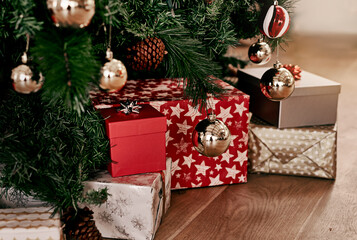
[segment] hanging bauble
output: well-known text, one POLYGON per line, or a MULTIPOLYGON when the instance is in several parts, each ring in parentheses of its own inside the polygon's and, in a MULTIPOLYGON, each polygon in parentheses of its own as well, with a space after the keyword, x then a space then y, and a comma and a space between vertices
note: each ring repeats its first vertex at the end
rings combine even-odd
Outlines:
POLYGON ((231 134, 227 126, 220 120, 218 120, 214 114, 209 114, 207 119, 200 121, 195 127, 192 136, 192 142, 195 149, 201 154, 208 157, 215 157, 220 155, 226 151, 230 144, 231 140, 231 134))
POLYGON ((283 67, 290 71, 292 74, 295 80, 300 80, 301 78, 301 69, 298 65, 288 64, 284 64, 283 67))
POLYGON ((126 68, 124 64, 119 60, 113 58, 113 53, 108 48, 107 53, 107 58, 110 62, 105 63, 103 67, 101 68, 101 72, 100 87, 105 90, 107 90, 110 92, 118 91, 122 89, 125 85, 128 77, 126 68))
POLYGON ((18 66, 12 70, 11 78, 13 82, 13 86, 14 90, 20 93, 27 94, 37 92, 42 87, 43 83, 43 77, 41 73, 39 73, 39 77, 37 81, 33 79, 33 73, 29 66, 26 65, 27 61, 27 55, 25 52, 22 57, 22 62, 25 63, 18 66))
POLYGON ((290 18, 288 13, 283 7, 279 6, 277 1, 275 1, 273 5, 269 7, 267 11, 263 11, 260 18, 259 28, 261 33, 270 38, 275 38, 282 37, 288 30, 290 26, 290 18))
POLYGON ((265 64, 269 62, 271 58, 271 49, 269 45, 261 39, 259 39, 258 42, 255 43, 251 45, 248 51, 248 53, 250 61, 256 64, 261 65, 265 64))
POLYGON ((155 70, 159 65, 162 61, 165 53, 165 46, 162 40, 155 37, 151 37, 137 43, 133 46, 127 49, 128 51, 127 58, 129 66, 135 71, 146 71, 155 70))
POLYGON ((283 100, 289 97, 293 92, 295 88, 295 83, 293 75, 278 62, 274 66, 274 68, 271 68, 265 72, 261 78, 260 83, 260 88, 263 94, 270 100, 274 101, 278 101, 283 100))
POLYGON ((51 15, 53 21, 57 27, 69 27, 82 28, 88 26, 95 12, 95 0, 47 0, 47 6, 50 11, 51 15))

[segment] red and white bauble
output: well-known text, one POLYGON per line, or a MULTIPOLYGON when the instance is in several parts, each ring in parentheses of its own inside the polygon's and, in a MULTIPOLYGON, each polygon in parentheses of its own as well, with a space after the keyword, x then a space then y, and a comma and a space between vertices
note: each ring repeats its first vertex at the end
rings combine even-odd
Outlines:
POLYGON ((268 10, 267 11, 262 13, 259 26, 260 32, 266 36, 270 38, 278 38, 283 36, 288 30, 290 26, 290 18, 288 13, 287 10, 280 6, 279 6, 277 0, 276 2, 275 0, 274 5, 270 6, 268 10))

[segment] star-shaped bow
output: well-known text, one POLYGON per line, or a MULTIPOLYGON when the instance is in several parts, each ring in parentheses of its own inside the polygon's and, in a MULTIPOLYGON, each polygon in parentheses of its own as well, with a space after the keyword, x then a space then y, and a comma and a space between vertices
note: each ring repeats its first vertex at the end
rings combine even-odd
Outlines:
POLYGON ((141 106, 137 105, 137 101, 132 101, 126 100, 125 102, 121 102, 120 105, 121 105, 117 110, 117 112, 121 111, 127 115, 131 113, 139 113, 139 108, 140 110, 141 106))

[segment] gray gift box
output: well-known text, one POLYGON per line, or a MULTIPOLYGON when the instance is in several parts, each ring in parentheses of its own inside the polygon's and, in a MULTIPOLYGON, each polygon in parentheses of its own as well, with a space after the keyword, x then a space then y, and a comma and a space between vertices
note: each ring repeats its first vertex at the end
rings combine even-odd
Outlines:
POLYGON ((250 111, 256 116, 279 128, 295 127, 321 125, 334 124, 337 118, 337 112, 338 98, 341 88, 341 84, 305 71, 301 71, 301 80, 295 81, 295 89, 291 96, 286 99, 279 102, 275 102, 267 99, 262 93, 260 89, 260 79, 265 72, 270 68, 255 68, 243 69, 238 71, 238 80, 236 87, 250 96, 250 111))

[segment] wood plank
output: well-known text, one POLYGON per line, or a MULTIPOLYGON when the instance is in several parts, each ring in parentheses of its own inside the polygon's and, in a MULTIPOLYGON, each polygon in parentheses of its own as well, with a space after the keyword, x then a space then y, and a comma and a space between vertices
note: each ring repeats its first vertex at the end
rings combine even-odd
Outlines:
POLYGON ((267 175, 250 175, 247 184, 243 185, 231 185, 221 194, 192 222, 184 229, 179 233, 175 239, 240 239, 293 239, 299 232, 305 221, 323 196, 332 189, 333 181, 319 179, 287 176, 267 175))
POLYGON ((171 205, 160 226, 157 233, 156 232, 155 240, 165 239, 165 240, 174 238, 180 232, 189 224, 215 199, 228 187, 225 185, 223 186, 209 187, 192 189, 182 190, 172 190, 171 205))

